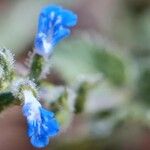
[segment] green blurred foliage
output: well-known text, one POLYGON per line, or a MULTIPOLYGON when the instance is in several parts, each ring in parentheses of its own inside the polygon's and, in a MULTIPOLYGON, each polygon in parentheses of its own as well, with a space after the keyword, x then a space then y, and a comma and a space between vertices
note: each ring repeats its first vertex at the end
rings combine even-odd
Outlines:
POLYGON ((120 60, 122 59, 116 56, 115 55, 115 54, 110 53, 105 50, 96 50, 95 53, 93 51, 95 57, 94 62, 96 67, 100 72, 104 73, 105 76, 115 85, 119 85, 123 84, 123 83, 125 80, 125 66, 123 60, 120 60))
POLYGON ((142 73, 141 72, 140 78, 138 82, 138 94, 141 102, 147 105, 147 103, 149 108, 150 104, 150 68, 145 69, 142 73))
POLYGON ((112 52, 105 49, 101 46, 93 43, 92 44, 81 38, 78 37, 72 38, 72 40, 67 40, 60 44, 56 49, 54 59, 54 65, 56 65, 57 70, 63 75, 66 80, 70 80, 74 79, 78 76, 82 74, 101 73, 113 84, 116 85, 121 85, 125 82, 126 78, 125 67, 124 58, 123 60, 121 56, 115 54, 115 52, 112 52))

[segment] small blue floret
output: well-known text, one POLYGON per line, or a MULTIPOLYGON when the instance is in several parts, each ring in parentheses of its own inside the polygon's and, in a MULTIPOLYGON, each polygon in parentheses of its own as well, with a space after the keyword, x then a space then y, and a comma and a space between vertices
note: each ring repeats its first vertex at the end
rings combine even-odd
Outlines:
POLYGON ((42 10, 39 16, 39 20, 38 31, 35 40, 35 45, 36 53, 41 54, 39 55, 45 56, 49 55, 52 53, 52 49, 57 43, 70 34, 70 27, 72 27, 76 25, 77 21, 77 15, 71 11, 69 10, 63 9, 62 7, 55 5, 51 5, 53 6, 48 6, 42 9, 42 10))
POLYGON ((27 118, 28 130, 28 135, 33 146, 38 148, 42 148, 48 145, 49 141, 49 138, 54 136, 58 134, 59 130, 59 125, 56 119, 55 118, 54 113, 47 110, 41 107, 40 106, 38 110, 36 109, 32 109, 34 108, 33 104, 28 103, 23 106, 23 113, 26 118, 27 118))

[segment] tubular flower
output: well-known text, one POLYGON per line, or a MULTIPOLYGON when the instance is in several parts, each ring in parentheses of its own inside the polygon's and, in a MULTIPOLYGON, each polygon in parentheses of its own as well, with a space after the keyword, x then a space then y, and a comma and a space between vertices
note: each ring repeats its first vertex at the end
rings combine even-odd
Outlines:
POLYGON ((24 97, 24 101, 23 112, 24 115, 27 119, 28 131, 28 135, 33 146, 38 147, 36 148, 41 148, 47 146, 49 142, 49 138, 55 136, 59 131, 59 126, 57 121, 56 120, 54 116, 54 113, 43 108, 37 99, 34 97, 32 92, 27 90, 24 90, 23 93, 24 97))
POLYGON ((44 56, 51 55, 51 54, 53 51, 53 46, 54 46, 60 41, 64 38, 68 36, 70 34, 70 30, 69 28, 74 26, 77 22, 77 15, 72 12, 73 11, 68 10, 56 5, 52 5, 44 8, 42 10, 39 16, 39 20, 38 29, 35 39, 35 52, 40 55, 44 56))

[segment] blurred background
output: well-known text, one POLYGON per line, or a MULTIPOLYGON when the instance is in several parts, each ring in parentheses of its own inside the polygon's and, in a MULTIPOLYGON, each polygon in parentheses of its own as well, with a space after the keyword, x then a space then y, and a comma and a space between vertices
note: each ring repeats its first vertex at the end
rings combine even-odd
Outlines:
POLYGON ((24 0, 0 0, 0 46, 10 48, 14 52, 17 59, 16 65, 18 72, 26 71, 27 66, 25 64, 26 58, 29 52, 33 50, 33 43, 36 32, 37 26, 38 15, 42 7, 48 4, 58 4, 71 9, 78 14, 79 21, 77 26, 73 29, 71 37, 66 39, 57 46, 51 61, 51 73, 48 77, 49 82, 59 85, 70 85, 74 84, 79 76, 84 75, 90 76, 94 78, 93 74, 100 74, 104 77, 98 86, 89 92, 83 113, 74 117, 70 126, 59 136, 52 140, 47 149, 62 150, 90 150, 91 148, 95 150, 146 150, 150 149, 150 62, 150 0, 75 0, 24 0))

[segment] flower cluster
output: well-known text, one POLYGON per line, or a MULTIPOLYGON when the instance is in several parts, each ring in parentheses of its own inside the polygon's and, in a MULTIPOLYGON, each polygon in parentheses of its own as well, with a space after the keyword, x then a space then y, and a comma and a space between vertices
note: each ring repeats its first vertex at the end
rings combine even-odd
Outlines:
MULTIPOLYGON (((34 60, 32 64, 32 72, 30 78, 34 79, 39 75, 43 69, 43 59, 40 58, 47 57, 48 57, 52 54, 53 48, 57 43, 70 34, 70 27, 73 27, 77 22, 77 16, 72 11, 64 9, 61 7, 56 5, 53 5, 43 8, 39 16, 39 20, 38 29, 35 39, 35 54, 34 60)), ((28 135, 31 139, 31 143, 36 147, 43 147, 47 145, 49 141, 49 138, 56 135, 57 134, 59 130, 59 126, 55 118, 53 113, 46 110, 46 109, 42 108, 41 104, 38 102, 33 94, 33 92, 27 90, 23 90, 24 101, 23 112, 24 116, 27 118, 28 126, 28 135)))
POLYGON ((39 21, 37 34, 35 40, 35 52, 40 55, 45 56, 50 56, 53 50, 53 46, 54 46, 60 41, 64 38, 68 36, 70 34, 70 30, 69 27, 73 27, 77 22, 77 15, 72 12, 72 11, 64 9, 61 7, 56 5, 53 5, 43 8, 39 16, 39 21))
POLYGON ((24 97, 24 101, 23 112, 24 116, 27 118, 28 130, 28 136, 29 136, 31 140, 30 140, 33 146, 40 148, 45 147, 49 142, 49 138, 55 136, 59 131, 59 125, 57 121, 54 116, 54 113, 47 110, 43 108, 42 108, 41 104, 37 101, 35 97, 34 97, 32 92, 27 90, 24 90, 23 93, 24 97))
MULTIPOLYGON (((76 24, 77 20, 77 16, 72 11, 64 9, 58 5, 46 6, 48 7, 43 8, 39 16, 39 20, 38 29, 35 39, 35 52, 32 58, 31 65, 30 69, 26 77, 28 79, 22 79, 20 75, 13 73, 15 72, 13 62, 14 62, 13 57, 9 50, 5 49, 0 49, 0 91, 6 89, 11 90, 8 92, 0 93, 0 98, 2 106, 0 107, 0 111, 4 109, 7 105, 14 104, 19 105, 23 104, 22 110, 23 114, 26 118, 28 127, 28 131, 27 133, 33 146, 38 148, 42 148, 48 145, 50 138, 57 135, 60 129, 59 124, 61 121, 58 122, 55 117, 54 113, 43 108, 38 100, 43 97, 39 94, 42 88, 41 81, 41 77, 44 73, 44 68, 47 64, 48 57, 52 54, 53 48, 57 43, 70 34, 70 27, 72 27, 76 24), (40 86, 39 90, 37 90, 36 84, 40 86)), ((60 97, 57 97, 57 99, 60 99, 58 104, 63 106, 61 108, 65 107, 66 111, 59 110, 59 116, 63 116, 60 114, 70 114, 66 100, 67 98, 65 90, 60 97)), ((57 113, 53 110, 55 112, 57 119, 62 118, 62 117, 57 118, 57 113)))

